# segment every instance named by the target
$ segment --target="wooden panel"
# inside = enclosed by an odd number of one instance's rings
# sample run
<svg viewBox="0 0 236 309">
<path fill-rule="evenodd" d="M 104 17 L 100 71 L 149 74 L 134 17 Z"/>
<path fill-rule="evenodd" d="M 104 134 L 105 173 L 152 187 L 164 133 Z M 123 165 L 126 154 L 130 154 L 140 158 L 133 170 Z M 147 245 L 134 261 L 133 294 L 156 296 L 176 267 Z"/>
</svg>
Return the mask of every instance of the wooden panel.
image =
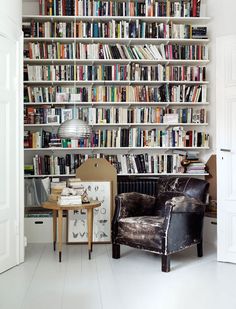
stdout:
<svg viewBox="0 0 236 309">
<path fill-rule="evenodd" d="M 115 168 L 105 159 L 97 159 L 93 158 L 95 159 L 89 159 L 78 168 L 76 172 L 76 177 L 80 178 L 81 180 L 88 181 L 110 181 L 112 185 L 112 214 L 113 214 L 115 207 L 115 197 L 117 193 L 117 173 Z"/>
</svg>

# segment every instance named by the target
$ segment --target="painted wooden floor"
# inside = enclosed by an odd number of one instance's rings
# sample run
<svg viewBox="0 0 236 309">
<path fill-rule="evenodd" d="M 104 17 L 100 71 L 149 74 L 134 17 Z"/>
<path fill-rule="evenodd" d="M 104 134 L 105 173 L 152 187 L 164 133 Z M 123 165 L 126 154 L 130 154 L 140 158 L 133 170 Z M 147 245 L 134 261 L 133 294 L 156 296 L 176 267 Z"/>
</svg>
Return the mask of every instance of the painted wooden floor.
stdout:
<svg viewBox="0 0 236 309">
<path fill-rule="evenodd" d="M 92 260 L 87 259 L 87 247 L 83 245 L 64 245 L 63 252 L 63 262 L 59 264 L 57 254 L 52 251 L 52 246 L 48 244 L 31 244 L 26 249 L 26 259 L 25 263 L 0 275 L 0 309 L 7 309 L 122 309 L 200 309 L 220 309 L 224 308 L 235 309 L 236 305 L 235 289 L 236 283 L 236 265 L 219 263 L 216 262 L 216 253 L 213 247 L 205 245 L 205 256 L 197 259 L 195 247 L 175 255 L 172 259 L 172 272 L 163 274 L 160 269 L 160 257 L 155 255 L 126 247 L 122 247 L 120 260 L 111 259 L 111 245 L 95 245 Z"/>
</svg>

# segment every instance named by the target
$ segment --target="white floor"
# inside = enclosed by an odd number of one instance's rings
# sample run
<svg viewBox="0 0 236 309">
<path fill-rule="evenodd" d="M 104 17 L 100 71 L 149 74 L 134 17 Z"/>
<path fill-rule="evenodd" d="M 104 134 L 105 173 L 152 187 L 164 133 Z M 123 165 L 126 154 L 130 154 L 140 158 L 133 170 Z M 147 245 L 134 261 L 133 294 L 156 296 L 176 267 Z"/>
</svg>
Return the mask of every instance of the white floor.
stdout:
<svg viewBox="0 0 236 309">
<path fill-rule="evenodd" d="M 25 263 L 0 275 L 0 309 L 122 309 L 200 309 L 236 308 L 236 265 L 217 263 L 215 249 L 209 245 L 205 245 L 205 254 L 203 258 L 197 258 L 195 247 L 173 256 L 170 273 L 161 273 L 160 268 L 160 257 L 155 255 L 126 247 L 122 247 L 122 257 L 118 260 L 112 260 L 111 255 L 111 245 L 95 245 L 92 260 L 87 259 L 87 247 L 83 245 L 65 245 L 63 249 L 63 263 L 58 263 L 58 255 L 52 251 L 52 246 L 48 244 L 30 244 L 26 250 L 26 259 Z"/>
</svg>

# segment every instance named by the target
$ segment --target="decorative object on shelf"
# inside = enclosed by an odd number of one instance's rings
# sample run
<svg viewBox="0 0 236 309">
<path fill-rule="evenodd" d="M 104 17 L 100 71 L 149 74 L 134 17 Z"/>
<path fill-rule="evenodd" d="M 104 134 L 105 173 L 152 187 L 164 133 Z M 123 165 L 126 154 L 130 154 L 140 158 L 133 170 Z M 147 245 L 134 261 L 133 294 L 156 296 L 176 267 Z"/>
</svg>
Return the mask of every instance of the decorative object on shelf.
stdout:
<svg viewBox="0 0 236 309">
<path fill-rule="evenodd" d="M 70 119 L 72 120 L 67 120 L 61 124 L 59 128 L 58 129 L 58 136 L 61 138 L 77 140 L 76 139 L 86 138 L 90 136 L 91 132 L 91 127 L 84 121 L 77 119 Z"/>
</svg>

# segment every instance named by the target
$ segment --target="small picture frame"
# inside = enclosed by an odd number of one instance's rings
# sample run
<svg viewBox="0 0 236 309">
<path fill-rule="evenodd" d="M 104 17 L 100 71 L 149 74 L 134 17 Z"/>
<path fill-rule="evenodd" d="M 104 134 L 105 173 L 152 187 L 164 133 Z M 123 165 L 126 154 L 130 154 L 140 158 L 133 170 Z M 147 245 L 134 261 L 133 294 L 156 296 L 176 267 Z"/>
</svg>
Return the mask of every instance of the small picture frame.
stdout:
<svg viewBox="0 0 236 309">
<path fill-rule="evenodd" d="M 69 98 L 69 94 L 67 93 L 56 93 L 56 102 L 67 102 Z"/>
<path fill-rule="evenodd" d="M 69 120 L 73 118 L 73 114 L 72 109 L 62 109 L 61 117 L 62 119 L 62 123 L 66 121 L 67 120 Z"/>
<path fill-rule="evenodd" d="M 60 122 L 60 116 L 58 115 L 47 115 L 46 121 L 47 119 L 47 124 L 59 124 Z"/>
</svg>

